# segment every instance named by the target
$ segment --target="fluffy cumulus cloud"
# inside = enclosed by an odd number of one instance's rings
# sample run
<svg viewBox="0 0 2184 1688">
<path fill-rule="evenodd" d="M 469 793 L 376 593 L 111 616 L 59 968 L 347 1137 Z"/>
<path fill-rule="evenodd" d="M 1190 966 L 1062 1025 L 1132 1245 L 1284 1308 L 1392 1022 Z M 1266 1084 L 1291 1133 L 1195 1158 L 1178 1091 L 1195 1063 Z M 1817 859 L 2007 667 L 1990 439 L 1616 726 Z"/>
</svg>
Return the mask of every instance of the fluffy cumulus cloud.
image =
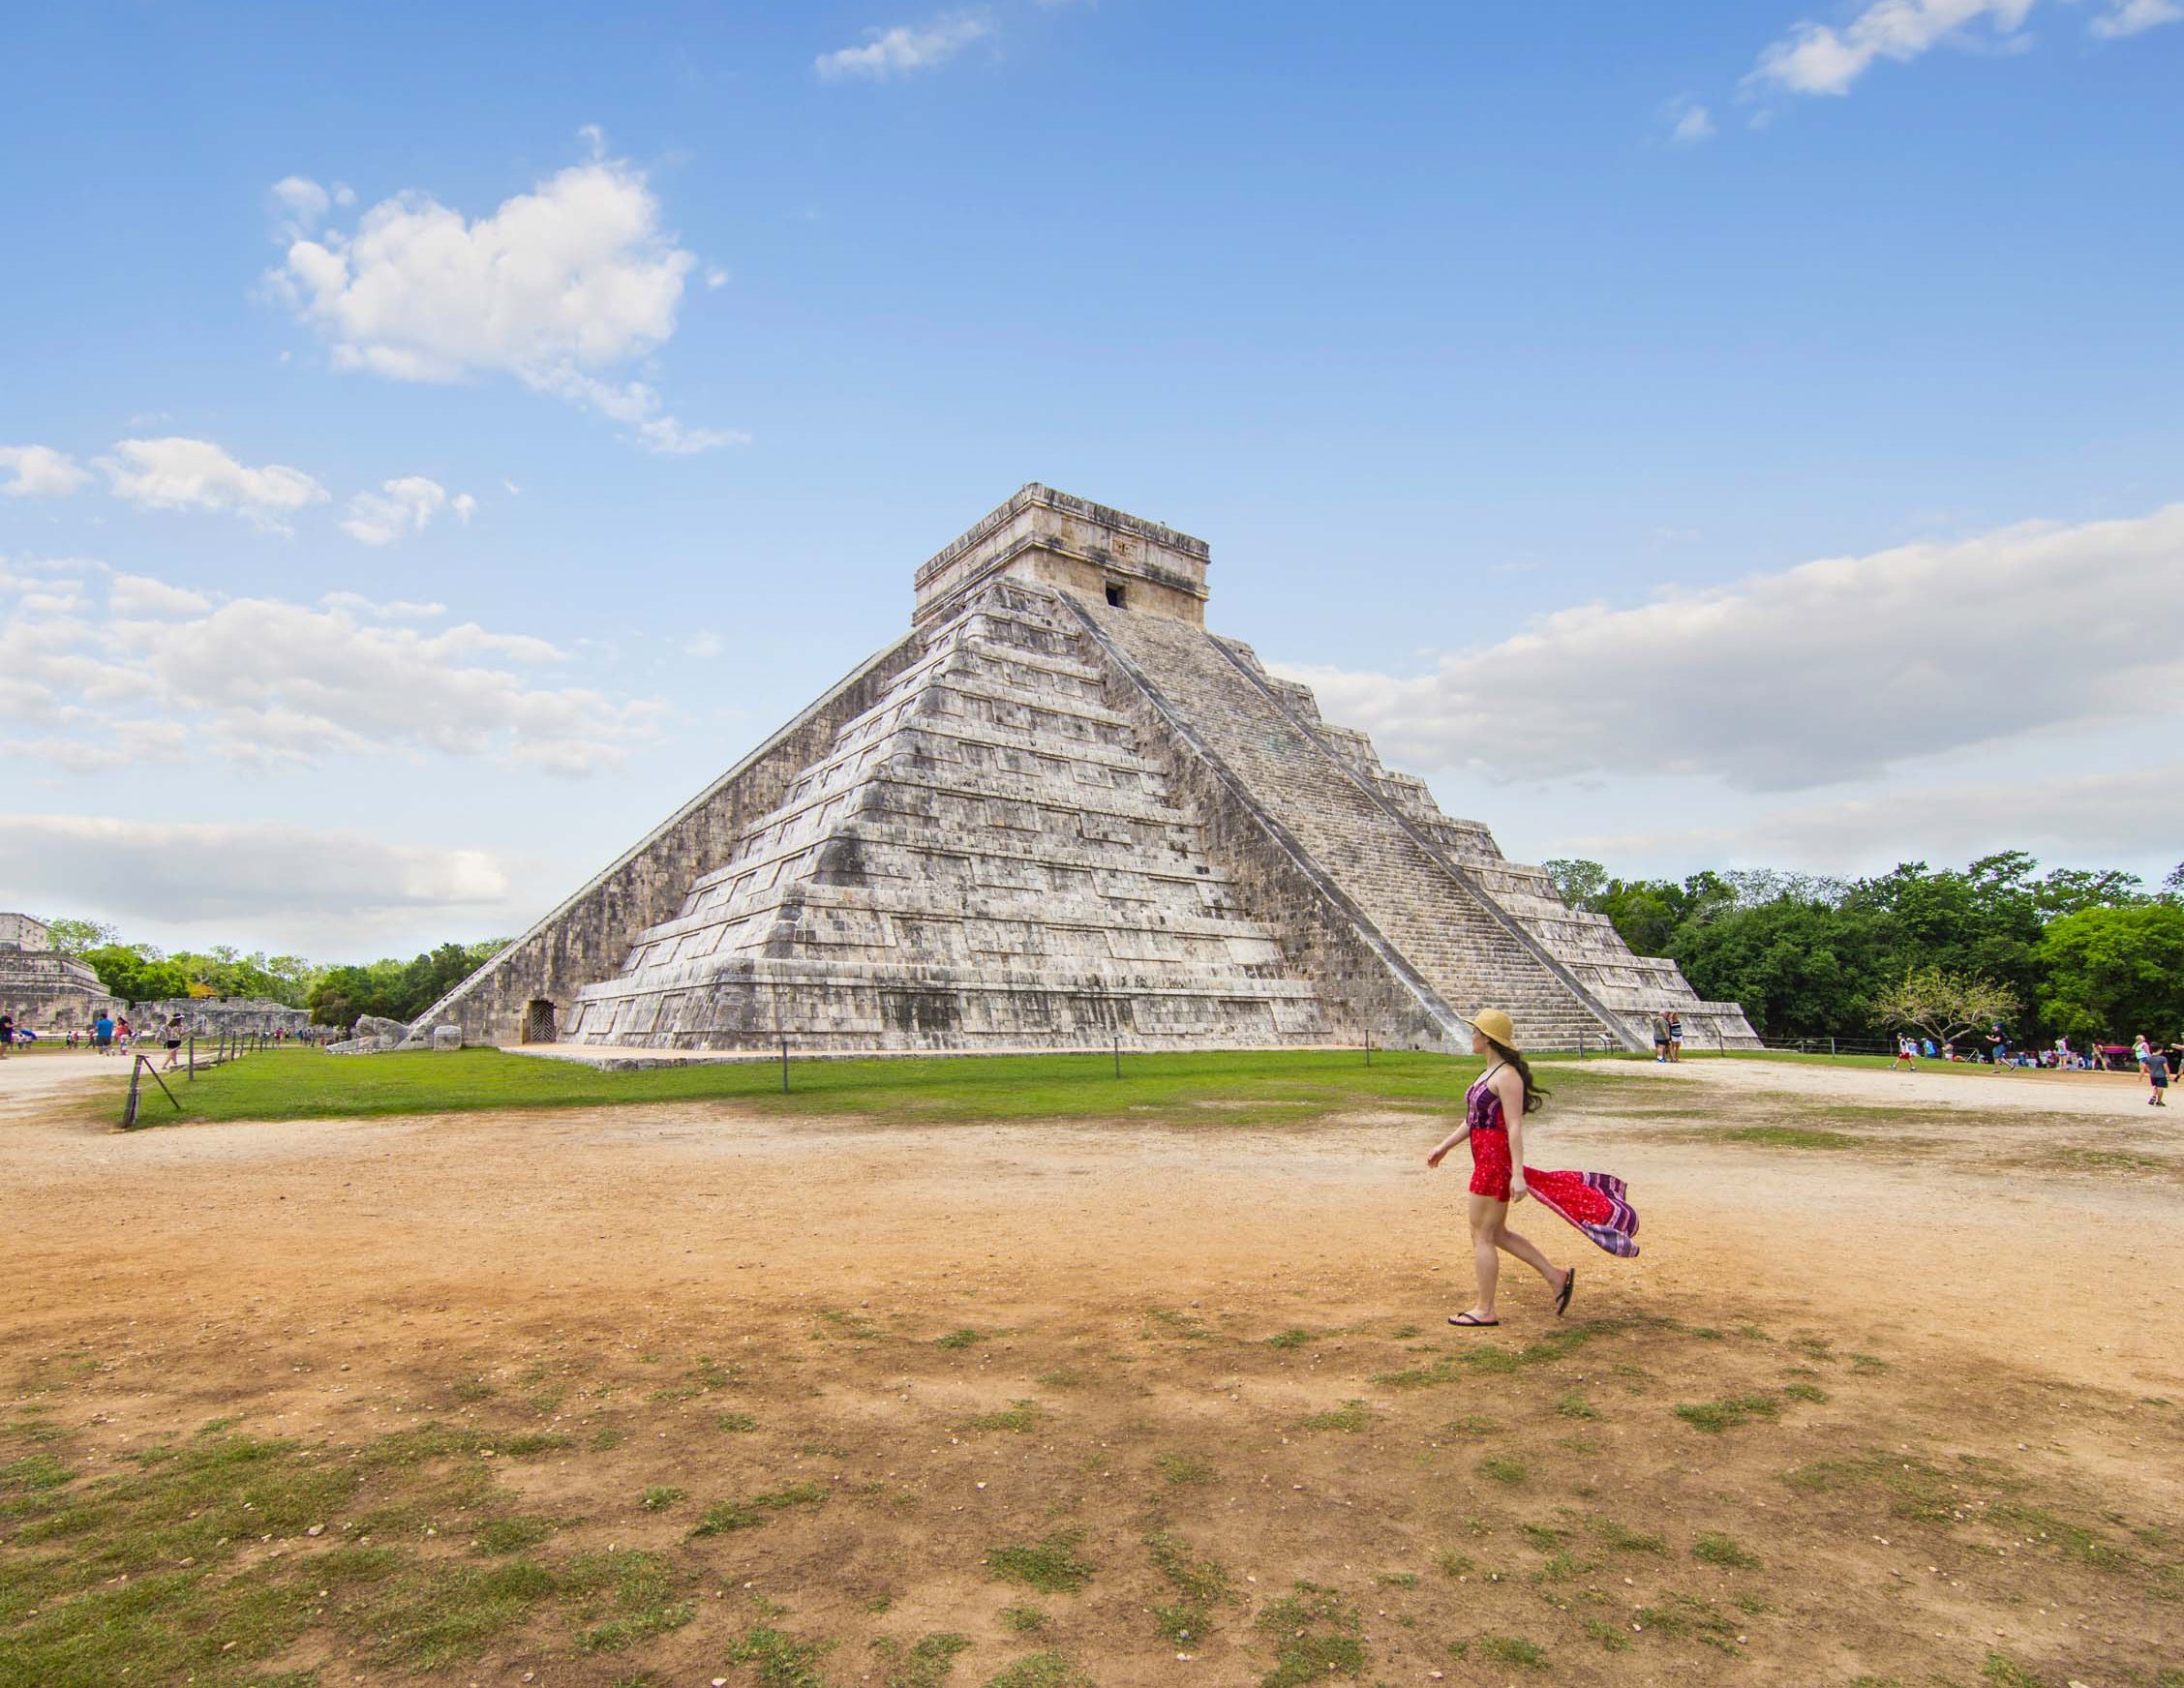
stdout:
<svg viewBox="0 0 2184 1688">
<path fill-rule="evenodd" d="M 2112 4 L 2091 21 L 2090 30 L 2096 36 L 2108 39 L 2126 38 L 2163 25 L 2184 21 L 2184 5 L 2177 0 L 2112 0 Z"/>
<path fill-rule="evenodd" d="M 1991 39 L 2008 38 L 2022 27 L 2035 0 L 1874 0 L 1840 29 L 1807 21 L 1798 23 L 1787 36 L 1764 48 L 1750 80 L 1803 95 L 1844 95 L 1878 61 L 1909 62 L 1947 41 L 1962 41 L 1983 30 Z"/>
<path fill-rule="evenodd" d="M 473 220 L 421 193 L 404 193 L 367 208 L 352 229 L 295 234 L 271 281 L 303 320 L 327 340 L 335 365 L 407 381 L 450 381 L 498 373 L 622 421 L 646 445 L 666 451 L 694 450 L 734 442 L 739 435 L 686 427 L 665 411 L 656 391 L 619 374 L 664 344 L 674 333 L 687 280 L 700 261 L 661 226 L 660 208 L 642 172 L 622 161 L 594 156 Z"/>
<path fill-rule="evenodd" d="M 325 500 L 329 494 L 314 477 L 298 469 L 278 465 L 248 467 L 211 440 L 180 437 L 125 439 L 116 444 L 110 456 L 97 460 L 116 497 L 144 508 L 231 512 L 270 530 L 287 530 L 288 519 L 308 506 Z"/>
<path fill-rule="evenodd" d="M 1370 731 L 1393 762 L 1430 771 L 1468 769 L 1506 778 L 1631 773 L 1710 775 L 1747 791 L 1787 791 L 1873 775 L 1896 764 L 2062 729 L 2173 714 L 2184 689 L 2184 648 L 2167 639 L 2119 637 L 2111 609 L 2167 602 L 2184 558 L 2184 504 L 2143 517 L 2073 526 L 2027 524 L 1968 538 L 1818 561 L 1703 591 L 1670 590 L 1639 608 L 1588 605 L 1561 611 L 1491 648 L 1443 658 L 1433 672 L 1413 677 L 1285 667 L 1316 689 L 1328 718 Z"/>
<path fill-rule="evenodd" d="M 1874 870 L 1899 860 L 1962 861 L 1989 853 L 2001 839 L 2049 860 L 2107 863 L 2142 858 L 2166 865 L 2184 850 L 2184 767 L 2160 766 L 2080 773 L 2053 773 L 1969 782 L 1899 782 L 1853 797 L 1820 802 L 1787 803 L 1720 825 L 1633 829 L 1569 838 L 1566 847 L 1574 853 L 1616 862 L 1787 862 L 1821 871 L 1855 873 Z"/>
<path fill-rule="evenodd" d="M 423 531 L 442 509 L 451 511 L 459 523 L 467 526 L 477 505 L 474 497 L 466 493 L 450 497 L 441 485 L 424 476 L 407 476 L 385 481 L 379 493 L 360 493 L 350 499 L 348 517 L 340 524 L 344 531 L 362 543 L 381 547 L 409 534 Z"/>
<path fill-rule="evenodd" d="M 0 481 L 0 496 L 16 497 L 67 496 L 78 490 L 92 477 L 72 457 L 58 450 L 41 445 L 0 445 L 0 472 L 7 477 Z"/>
<path fill-rule="evenodd" d="M 1679 98 L 1668 105 L 1664 113 L 1669 129 L 1670 139 L 1680 145 L 1695 145 L 1714 136 L 1715 126 L 1706 106 L 1685 98 Z"/>
<path fill-rule="evenodd" d="M 2038 0 L 1871 0 L 1840 28 L 1803 20 L 1764 49 L 1746 80 L 1747 89 L 1825 96 L 1844 96 L 1880 60 L 1905 64 L 1945 44 L 2015 50 L 2030 45 L 2031 38 L 2023 29 Z M 2086 26 L 2098 38 L 2123 38 L 2184 19 L 2184 0 L 2103 0 Z"/>
<path fill-rule="evenodd" d="M 315 608 L 272 598 L 216 599 L 150 577 L 121 574 L 91 579 L 18 569 L 0 577 L 0 754 L 50 767 L 89 769 L 184 754 L 256 766 L 303 765 L 336 755 L 484 756 L 578 776 L 620 765 L 631 741 L 652 731 L 657 707 L 553 679 L 565 655 L 546 641 L 465 624 L 438 628 L 439 605 L 373 605 L 344 594 Z"/>
<path fill-rule="evenodd" d="M 818 75 L 826 80 L 862 79 L 886 81 L 943 64 L 968 45 L 991 34 L 991 24 L 976 15 L 964 14 L 936 18 L 926 23 L 870 30 L 864 43 L 818 55 L 814 65 Z"/>
<path fill-rule="evenodd" d="M 353 917 L 419 909 L 495 908 L 509 894 L 508 876 L 500 861 L 486 851 L 392 845 L 353 831 L 281 824 L 195 824 L 62 814 L 0 815 L 0 856 L 9 861 L 12 891 L 43 906 L 94 908 L 110 917 L 171 922 L 238 916 L 333 915 Z"/>
</svg>

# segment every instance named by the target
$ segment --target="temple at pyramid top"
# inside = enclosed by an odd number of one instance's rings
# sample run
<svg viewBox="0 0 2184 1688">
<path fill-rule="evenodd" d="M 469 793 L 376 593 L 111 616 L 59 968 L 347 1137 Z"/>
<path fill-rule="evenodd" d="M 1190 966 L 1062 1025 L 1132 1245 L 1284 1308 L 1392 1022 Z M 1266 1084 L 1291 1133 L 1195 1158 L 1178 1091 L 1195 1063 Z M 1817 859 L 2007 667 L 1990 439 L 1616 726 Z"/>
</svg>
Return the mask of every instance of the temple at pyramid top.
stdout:
<svg viewBox="0 0 2184 1688">
<path fill-rule="evenodd" d="M 922 627 L 945 617 L 986 583 L 1004 576 L 1043 581 L 1112 606 L 1203 625 L 1210 549 L 1205 541 L 1161 525 L 1031 482 L 917 569 L 914 622 Z"/>
<path fill-rule="evenodd" d="M 1350 1045 L 1468 1051 L 1471 1016 L 1487 1006 L 1507 1011 L 1528 1048 L 1649 1047 L 1652 1016 L 1678 1011 L 1690 1047 L 1747 1046 L 1757 1041 L 1737 1004 L 1702 1002 L 1671 959 L 1636 956 L 1602 915 L 1565 906 L 1543 869 L 1506 859 L 1484 824 L 1444 815 L 1420 778 L 1383 767 L 1367 736 L 1323 719 L 1311 689 L 1269 671 L 1248 645 L 1206 629 L 1208 545 L 1174 529 L 1032 482 L 916 569 L 913 620 L 420 1017 L 412 1036 L 456 1027 L 465 1042 L 571 1041 L 651 1060 L 662 1051 L 877 1051 Z"/>
</svg>

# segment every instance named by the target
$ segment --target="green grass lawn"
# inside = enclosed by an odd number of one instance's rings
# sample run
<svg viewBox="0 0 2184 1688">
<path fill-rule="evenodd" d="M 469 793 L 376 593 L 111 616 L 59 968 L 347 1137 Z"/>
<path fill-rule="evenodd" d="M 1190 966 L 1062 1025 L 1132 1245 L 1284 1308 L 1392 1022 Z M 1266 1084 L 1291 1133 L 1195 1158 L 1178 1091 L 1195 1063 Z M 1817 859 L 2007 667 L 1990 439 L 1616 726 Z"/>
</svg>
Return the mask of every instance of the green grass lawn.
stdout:
<svg viewBox="0 0 2184 1688">
<path fill-rule="evenodd" d="M 345 1117 L 513 1108 L 547 1108 L 723 1100 L 761 1110 L 920 1120 L 1034 1120 L 1140 1113 L 1231 1125 L 1293 1124 L 1365 1106 L 1441 1112 L 1460 1109 L 1464 1090 L 1484 1065 L 1476 1059 L 1376 1050 L 1369 1067 L 1362 1051 L 1123 1053 L 1119 1079 L 1109 1053 L 793 1062 L 785 1096 L 778 1063 L 706 1064 L 634 1071 L 604 1071 L 582 1064 L 478 1049 L 341 1057 L 291 1049 L 258 1053 L 184 1083 L 167 1078 L 185 1110 L 179 1114 L 147 1083 L 139 1121 L 145 1126 L 209 1121 Z M 1578 1063 L 1561 1060 L 1548 1076 L 1550 1089 L 1588 1081 Z M 84 1104 L 100 1116 L 119 1111 L 110 1092 Z"/>
</svg>

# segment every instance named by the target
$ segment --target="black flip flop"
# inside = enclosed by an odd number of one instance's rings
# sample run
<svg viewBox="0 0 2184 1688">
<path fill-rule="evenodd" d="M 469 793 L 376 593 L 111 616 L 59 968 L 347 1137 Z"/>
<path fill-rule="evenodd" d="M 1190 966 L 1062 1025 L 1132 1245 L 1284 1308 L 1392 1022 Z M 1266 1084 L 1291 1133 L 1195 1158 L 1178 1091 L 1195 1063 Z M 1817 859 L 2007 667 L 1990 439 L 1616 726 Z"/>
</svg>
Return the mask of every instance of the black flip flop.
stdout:
<svg viewBox="0 0 2184 1688">
<path fill-rule="evenodd" d="M 1573 1266 L 1567 1269 L 1565 1281 L 1557 1297 L 1555 1304 L 1555 1312 L 1558 1317 L 1563 1316 L 1569 1304 L 1574 1287 L 1575 1270 Z"/>
<path fill-rule="evenodd" d="M 1490 1328 L 1499 1326 L 1501 1321 L 1497 1319 L 1482 1320 L 1470 1317 L 1468 1314 L 1450 1315 L 1447 1322 L 1451 1325 L 1461 1328 Z"/>
</svg>

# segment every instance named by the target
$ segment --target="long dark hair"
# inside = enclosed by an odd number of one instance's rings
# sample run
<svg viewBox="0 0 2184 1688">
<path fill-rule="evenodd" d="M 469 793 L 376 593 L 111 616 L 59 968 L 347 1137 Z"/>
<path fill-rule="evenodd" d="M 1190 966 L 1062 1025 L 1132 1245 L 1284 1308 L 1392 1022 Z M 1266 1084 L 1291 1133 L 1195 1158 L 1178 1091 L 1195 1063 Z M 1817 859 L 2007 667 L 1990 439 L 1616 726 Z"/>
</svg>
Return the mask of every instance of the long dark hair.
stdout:
<svg viewBox="0 0 2184 1688">
<path fill-rule="evenodd" d="M 1488 1045 L 1502 1061 L 1511 1067 L 1519 1075 L 1523 1088 L 1523 1112 L 1528 1114 L 1538 1110 L 1547 1093 L 1535 1080 L 1533 1072 L 1521 1053 L 1487 1037 Z"/>
</svg>

